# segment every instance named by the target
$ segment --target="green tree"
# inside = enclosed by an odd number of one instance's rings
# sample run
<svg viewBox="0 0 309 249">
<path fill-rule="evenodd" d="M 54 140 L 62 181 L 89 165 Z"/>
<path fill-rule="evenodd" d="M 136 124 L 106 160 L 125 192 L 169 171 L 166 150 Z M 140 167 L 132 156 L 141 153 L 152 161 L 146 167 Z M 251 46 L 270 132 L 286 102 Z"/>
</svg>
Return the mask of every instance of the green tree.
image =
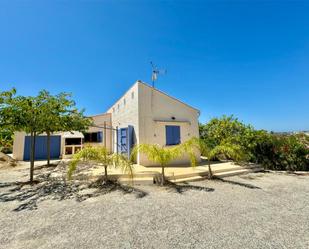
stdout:
<svg viewBox="0 0 309 249">
<path fill-rule="evenodd" d="M 44 101 L 42 107 L 44 115 L 42 117 L 42 132 L 45 132 L 47 136 L 47 165 L 51 164 L 50 163 L 50 139 L 51 135 L 55 132 L 68 131 L 79 131 L 83 132 L 88 128 L 91 123 L 91 120 L 83 116 L 83 111 L 84 110 L 80 111 L 76 108 L 75 103 L 71 98 L 71 94 L 65 93 L 61 93 L 57 95 L 52 95 L 44 90 L 39 93 L 39 97 Z"/>
<path fill-rule="evenodd" d="M 46 131 L 48 138 L 47 146 L 48 148 L 48 163 L 50 156 L 50 136 L 53 132 L 60 131 L 72 131 L 74 130 L 83 131 L 87 128 L 91 121 L 83 116 L 83 111 L 78 111 L 73 100 L 72 102 L 69 94 L 64 93 L 54 96 L 50 95 L 47 91 L 41 91 L 36 97 L 28 96 L 16 96 L 16 89 L 12 89 L 11 91 L 0 92 L 0 123 L 1 127 L 14 131 L 23 131 L 30 135 L 31 142 L 30 157 L 30 182 L 33 183 L 33 178 L 35 155 L 35 144 L 36 136 Z"/>
<path fill-rule="evenodd" d="M 30 135 L 31 139 L 31 144 L 30 167 L 30 182 L 33 182 L 34 163 L 35 157 L 35 141 L 36 135 L 40 133 L 42 129 L 42 124 L 41 119 L 43 111 L 42 108 L 42 99 L 39 97 L 33 97 L 15 96 L 17 90 L 13 89 L 10 91 L 0 93 L 0 121 L 3 126 L 15 131 L 24 131 Z"/>
<path fill-rule="evenodd" d="M 104 167 L 104 174 L 105 182 L 108 182 L 108 173 L 107 168 L 110 167 L 121 168 L 125 172 L 129 174 L 129 176 L 133 177 L 133 169 L 131 161 L 124 156 L 120 154 L 110 154 L 105 147 L 101 146 L 94 146 L 96 147 L 89 146 L 85 146 L 83 149 L 73 156 L 73 158 L 69 165 L 68 172 L 68 179 L 72 179 L 72 176 L 77 167 L 78 163 L 82 161 L 93 162 Z"/>
<path fill-rule="evenodd" d="M 262 130 L 256 131 L 251 125 L 247 125 L 241 122 L 233 116 L 225 116 L 225 115 L 219 118 L 215 118 L 211 119 L 208 123 L 204 124 L 200 124 L 200 137 L 210 148 L 214 148 L 215 146 L 228 145 L 240 146 L 246 158 L 243 158 L 244 160 L 249 161 L 256 162 L 257 160 L 255 153 L 254 155 L 255 148 L 257 145 L 259 138 L 263 137 L 267 132 Z"/>
</svg>

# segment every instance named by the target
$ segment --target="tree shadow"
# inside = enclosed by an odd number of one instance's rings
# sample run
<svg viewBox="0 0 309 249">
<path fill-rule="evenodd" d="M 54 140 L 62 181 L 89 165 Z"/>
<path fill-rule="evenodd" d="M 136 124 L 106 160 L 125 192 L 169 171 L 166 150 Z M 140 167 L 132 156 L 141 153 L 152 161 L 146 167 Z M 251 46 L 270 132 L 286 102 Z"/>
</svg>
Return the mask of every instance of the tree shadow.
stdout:
<svg viewBox="0 0 309 249">
<path fill-rule="evenodd" d="M 225 179 L 214 176 L 213 176 L 212 180 L 219 181 L 221 182 L 230 184 L 244 187 L 251 189 L 262 189 L 259 187 L 255 186 L 251 184 L 239 182 Z"/>
<path fill-rule="evenodd" d="M 36 171 L 39 170 L 43 170 L 48 169 L 46 170 L 55 169 L 59 164 L 59 162 L 55 162 L 53 163 L 48 164 L 50 165 L 45 164 L 43 165 L 35 166 L 34 170 Z"/>
<path fill-rule="evenodd" d="M 45 177 L 45 181 L 41 175 L 40 181 L 35 184 L 29 184 L 29 182 L 6 182 L 0 184 L 0 188 L 7 188 L 4 192 L 0 194 L 0 202 L 7 202 L 16 201 L 23 202 L 12 211 L 33 210 L 38 209 L 38 203 L 47 200 L 56 200 L 60 201 L 68 199 L 74 199 L 79 202 L 115 191 L 118 191 L 124 194 L 134 194 L 136 198 L 142 198 L 149 194 L 148 193 L 132 186 L 122 185 L 116 182 L 109 181 L 105 182 L 100 179 L 94 182 L 77 181 L 71 182 L 65 182 L 67 181 L 49 179 L 49 177 Z M 89 192 L 89 190 L 93 190 L 89 193 L 83 193 L 84 191 Z"/>
<path fill-rule="evenodd" d="M 109 193 L 115 191 L 119 191 L 124 194 L 133 194 L 137 197 L 135 198 L 142 198 L 148 195 L 148 192 L 142 190 L 137 188 L 132 185 L 123 185 L 116 181 L 110 181 L 112 180 L 104 181 L 106 180 L 102 177 L 100 177 L 100 178 L 90 184 L 89 185 L 90 188 L 97 188 L 98 193 Z"/>
<path fill-rule="evenodd" d="M 169 189 L 171 189 L 177 193 L 181 194 L 187 191 L 192 190 L 198 191 L 211 192 L 215 191 L 215 189 L 213 188 L 211 188 L 199 186 L 187 184 L 176 184 L 172 182 L 168 181 L 167 181 L 164 186 L 165 187 Z"/>
</svg>

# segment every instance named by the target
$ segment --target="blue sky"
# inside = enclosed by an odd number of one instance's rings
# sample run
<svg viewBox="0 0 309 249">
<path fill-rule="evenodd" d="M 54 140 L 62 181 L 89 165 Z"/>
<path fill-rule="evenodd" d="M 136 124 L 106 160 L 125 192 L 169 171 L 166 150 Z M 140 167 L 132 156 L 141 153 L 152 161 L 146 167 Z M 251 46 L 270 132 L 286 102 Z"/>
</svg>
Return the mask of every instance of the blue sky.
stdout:
<svg viewBox="0 0 309 249">
<path fill-rule="evenodd" d="M 233 114 L 241 120 L 258 128 L 280 131 L 309 129 L 309 1 L 136 1 L 27 1 L 1 0 L 0 8 L 0 90 L 7 90 L 15 85 L 19 94 L 34 95 L 41 89 L 46 89 L 54 93 L 65 91 L 72 93 L 79 106 L 86 108 L 86 114 L 102 113 L 130 87 L 138 79 L 150 83 L 151 75 L 150 61 L 154 61 L 159 67 L 167 69 L 167 74 L 159 78 L 156 84 L 159 89 L 190 104 L 201 110 L 200 122 L 204 122 L 216 116 Z"/>
</svg>

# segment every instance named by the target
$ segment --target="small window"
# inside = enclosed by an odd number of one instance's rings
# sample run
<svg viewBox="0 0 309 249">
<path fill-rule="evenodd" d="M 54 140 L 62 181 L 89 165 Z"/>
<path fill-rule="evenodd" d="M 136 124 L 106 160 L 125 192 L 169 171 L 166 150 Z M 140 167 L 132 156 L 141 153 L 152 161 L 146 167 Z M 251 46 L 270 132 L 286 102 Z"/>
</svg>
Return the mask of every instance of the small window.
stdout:
<svg viewBox="0 0 309 249">
<path fill-rule="evenodd" d="M 166 126 L 166 145 L 176 145 L 180 144 L 180 126 Z"/>
<path fill-rule="evenodd" d="M 113 113 L 115 113 L 115 108 L 113 108 Z"/>
<path fill-rule="evenodd" d="M 118 103 L 117 107 L 118 111 L 120 109 L 120 105 Z"/>
<path fill-rule="evenodd" d="M 131 98 L 134 99 L 134 92 L 131 93 Z"/>
<path fill-rule="evenodd" d="M 73 153 L 73 147 L 71 146 L 67 147 L 65 147 L 65 154 L 68 155 L 72 155 Z"/>
<path fill-rule="evenodd" d="M 98 143 L 102 142 L 103 133 L 101 132 L 94 132 L 92 133 L 85 133 L 84 136 L 84 142 L 91 142 Z"/>
<path fill-rule="evenodd" d="M 65 145 L 81 145 L 81 138 L 66 138 L 65 141 Z"/>
<path fill-rule="evenodd" d="M 124 97 L 123 102 L 125 106 L 126 104 L 126 99 Z"/>
</svg>

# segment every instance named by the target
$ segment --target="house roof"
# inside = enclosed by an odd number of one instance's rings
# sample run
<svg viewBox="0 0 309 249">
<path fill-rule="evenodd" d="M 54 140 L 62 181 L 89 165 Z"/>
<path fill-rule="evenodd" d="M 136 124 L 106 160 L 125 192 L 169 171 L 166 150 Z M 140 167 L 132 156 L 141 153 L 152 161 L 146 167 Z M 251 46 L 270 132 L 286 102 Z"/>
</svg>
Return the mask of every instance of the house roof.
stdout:
<svg viewBox="0 0 309 249">
<path fill-rule="evenodd" d="M 84 137 L 83 133 L 77 131 L 73 131 L 71 132 L 64 132 L 62 133 L 62 137 L 67 138 L 84 138 Z"/>
<path fill-rule="evenodd" d="M 162 91 L 157 89 L 158 88 L 153 88 L 153 87 L 146 83 L 141 81 L 142 80 L 137 80 L 121 97 L 117 99 L 114 103 L 107 111 L 109 111 L 119 100 L 123 98 L 123 96 L 127 94 L 136 84 L 141 84 L 158 92 L 178 102 L 196 111 L 200 114 L 200 110 L 197 110 L 199 109 L 193 107 L 174 97 L 173 97 Z"/>
<path fill-rule="evenodd" d="M 88 116 L 89 118 L 101 116 L 107 116 L 111 114 L 109 113 L 103 113 L 99 114 L 91 115 Z"/>
</svg>

